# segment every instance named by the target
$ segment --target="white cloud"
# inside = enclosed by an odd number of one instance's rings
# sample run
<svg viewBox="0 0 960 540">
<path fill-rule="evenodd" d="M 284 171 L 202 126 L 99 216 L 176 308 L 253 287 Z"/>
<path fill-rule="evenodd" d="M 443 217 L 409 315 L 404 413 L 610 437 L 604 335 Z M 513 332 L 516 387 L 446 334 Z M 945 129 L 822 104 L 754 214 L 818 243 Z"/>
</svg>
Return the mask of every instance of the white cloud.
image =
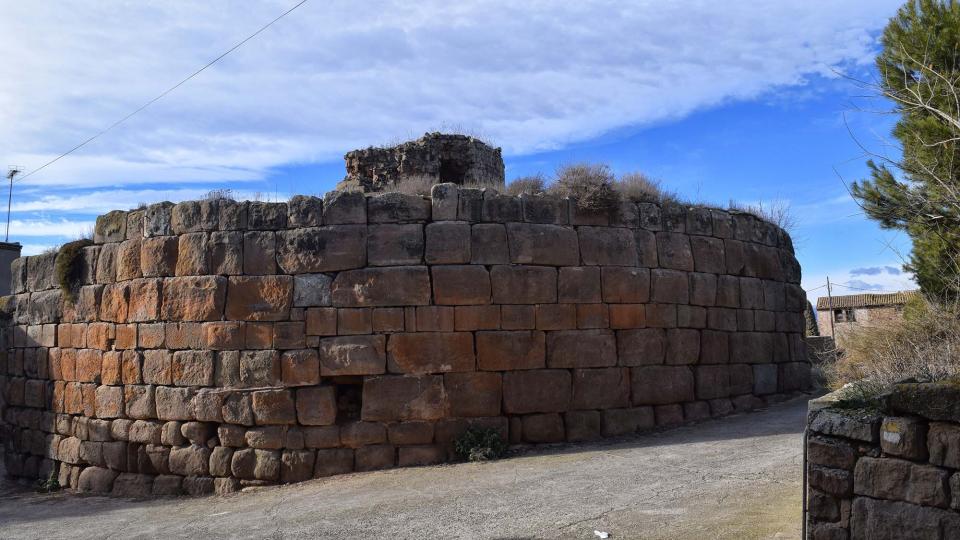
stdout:
<svg viewBox="0 0 960 540">
<path fill-rule="evenodd" d="M 179 183 L 257 180 L 275 166 L 337 159 L 346 150 L 419 133 L 444 123 L 460 123 L 487 135 L 511 154 L 557 147 L 620 127 L 662 121 L 726 101 L 753 98 L 782 86 L 803 84 L 811 74 L 832 75 L 831 68 L 870 62 L 876 45 L 871 37 L 901 1 L 828 0 L 640 2 L 589 1 L 579 2 L 417 2 L 311 1 L 239 50 L 119 128 L 25 182 L 33 185 L 114 186 L 161 182 Z M 0 81 L 0 159 L 32 168 L 110 124 L 221 52 L 293 3 L 289 0 L 253 3 L 216 0 L 208 2 L 5 2 L 0 9 L 0 49 L 12 71 Z"/>
<path fill-rule="evenodd" d="M 866 268 L 841 269 L 833 270 L 826 274 L 804 276 L 802 286 L 807 292 L 808 297 L 815 305 L 817 297 L 827 297 L 826 281 L 828 274 L 832 285 L 832 294 L 836 296 L 856 294 L 870 292 L 893 292 L 905 290 L 912 290 L 917 288 L 913 275 L 902 271 L 900 263 L 889 261 L 881 261 L 875 267 L 884 271 L 867 275 L 862 271 Z"/>
<path fill-rule="evenodd" d="M 77 221 L 64 219 L 58 220 L 23 220 L 15 219 L 10 221 L 10 234 L 12 238 L 23 237 L 44 237 L 77 238 L 88 235 L 93 231 L 94 221 Z"/>
</svg>

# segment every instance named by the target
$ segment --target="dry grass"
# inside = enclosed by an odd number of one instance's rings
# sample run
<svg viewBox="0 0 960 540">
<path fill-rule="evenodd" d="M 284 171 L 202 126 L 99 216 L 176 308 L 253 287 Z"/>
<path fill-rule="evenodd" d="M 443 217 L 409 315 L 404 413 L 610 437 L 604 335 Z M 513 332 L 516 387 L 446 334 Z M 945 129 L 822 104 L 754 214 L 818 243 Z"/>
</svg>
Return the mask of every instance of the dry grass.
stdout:
<svg viewBox="0 0 960 540">
<path fill-rule="evenodd" d="M 508 195 L 517 196 L 525 194 L 534 195 L 545 193 L 547 189 L 547 181 L 545 177 L 539 173 L 535 175 L 517 178 L 513 180 L 506 185 L 506 192 Z"/>
<path fill-rule="evenodd" d="M 220 189 L 215 189 L 208 192 L 205 196 L 205 200 L 226 200 L 235 201 L 233 190 L 228 188 L 222 188 Z"/>
<path fill-rule="evenodd" d="M 621 175 L 614 184 L 614 187 L 625 199 L 635 203 L 648 202 L 662 202 L 666 200 L 676 200 L 676 195 L 663 190 L 661 181 L 653 179 L 641 172 L 632 172 Z"/>
<path fill-rule="evenodd" d="M 799 223 L 788 202 L 780 199 L 774 199 L 768 202 L 760 202 L 751 205 L 747 205 L 731 200 L 728 207 L 729 209 L 753 215 L 753 216 L 776 225 L 782 229 L 790 233 L 794 232 Z"/>
<path fill-rule="evenodd" d="M 907 305 L 903 321 L 883 321 L 859 328 L 845 336 L 842 356 L 833 364 L 824 368 L 831 388 L 845 387 L 854 399 L 877 395 L 893 384 L 909 379 L 925 382 L 946 379 L 960 375 L 960 307 L 939 305 L 919 298 Z"/>
<path fill-rule="evenodd" d="M 560 196 L 574 198 L 579 209 L 589 212 L 601 213 L 608 212 L 618 209 L 622 198 L 620 193 L 614 186 L 616 179 L 609 166 L 602 164 L 592 164 L 580 163 L 560 167 L 557 171 L 555 180 L 549 187 L 548 191 Z"/>
</svg>

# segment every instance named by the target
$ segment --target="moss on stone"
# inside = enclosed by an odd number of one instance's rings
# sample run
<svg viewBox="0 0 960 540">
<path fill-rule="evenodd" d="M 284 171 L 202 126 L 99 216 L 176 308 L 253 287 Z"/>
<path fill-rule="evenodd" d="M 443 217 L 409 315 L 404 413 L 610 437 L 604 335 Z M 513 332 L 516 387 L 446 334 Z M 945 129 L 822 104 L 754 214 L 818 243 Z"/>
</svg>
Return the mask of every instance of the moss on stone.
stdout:
<svg viewBox="0 0 960 540">
<path fill-rule="evenodd" d="M 93 244 L 92 240 L 86 239 L 76 240 L 63 245 L 58 252 L 55 261 L 55 272 L 57 281 L 66 301 L 72 303 L 74 302 L 76 293 L 79 288 L 82 269 L 78 263 L 82 254 L 82 249 Z"/>
</svg>

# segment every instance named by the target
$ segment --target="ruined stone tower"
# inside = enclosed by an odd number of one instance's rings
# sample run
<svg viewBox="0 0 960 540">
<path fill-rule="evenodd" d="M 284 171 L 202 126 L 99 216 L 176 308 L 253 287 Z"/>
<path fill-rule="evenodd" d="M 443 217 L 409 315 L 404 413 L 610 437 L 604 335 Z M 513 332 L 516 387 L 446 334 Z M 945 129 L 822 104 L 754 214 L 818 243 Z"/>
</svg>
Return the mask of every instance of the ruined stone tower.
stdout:
<svg viewBox="0 0 960 540">
<path fill-rule="evenodd" d="M 370 148 L 351 151 L 345 155 L 347 175 L 337 189 L 357 189 L 367 192 L 379 192 L 403 179 L 421 177 L 426 184 L 449 182 L 460 185 L 476 183 L 504 186 L 504 167 L 500 148 L 493 148 L 475 138 L 463 135 L 435 133 L 426 133 L 422 138 L 387 148 Z"/>
</svg>

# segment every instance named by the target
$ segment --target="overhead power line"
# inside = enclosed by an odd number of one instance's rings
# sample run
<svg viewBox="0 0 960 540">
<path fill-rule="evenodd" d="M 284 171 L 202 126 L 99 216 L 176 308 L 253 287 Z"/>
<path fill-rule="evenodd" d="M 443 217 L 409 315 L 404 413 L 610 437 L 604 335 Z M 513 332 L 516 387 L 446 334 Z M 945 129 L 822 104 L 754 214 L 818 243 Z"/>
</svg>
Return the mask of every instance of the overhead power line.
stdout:
<svg viewBox="0 0 960 540">
<path fill-rule="evenodd" d="M 61 154 L 28 173 L 19 177 L 16 181 L 22 181 L 83 147 L 116 127 L 153 104 L 175 90 L 219 61 L 304 4 L 309 0 L 302 0 L 282 13 L 236 44 L 203 66 L 144 104 L 100 131 L 81 142 L 69 150 Z"/>
</svg>

